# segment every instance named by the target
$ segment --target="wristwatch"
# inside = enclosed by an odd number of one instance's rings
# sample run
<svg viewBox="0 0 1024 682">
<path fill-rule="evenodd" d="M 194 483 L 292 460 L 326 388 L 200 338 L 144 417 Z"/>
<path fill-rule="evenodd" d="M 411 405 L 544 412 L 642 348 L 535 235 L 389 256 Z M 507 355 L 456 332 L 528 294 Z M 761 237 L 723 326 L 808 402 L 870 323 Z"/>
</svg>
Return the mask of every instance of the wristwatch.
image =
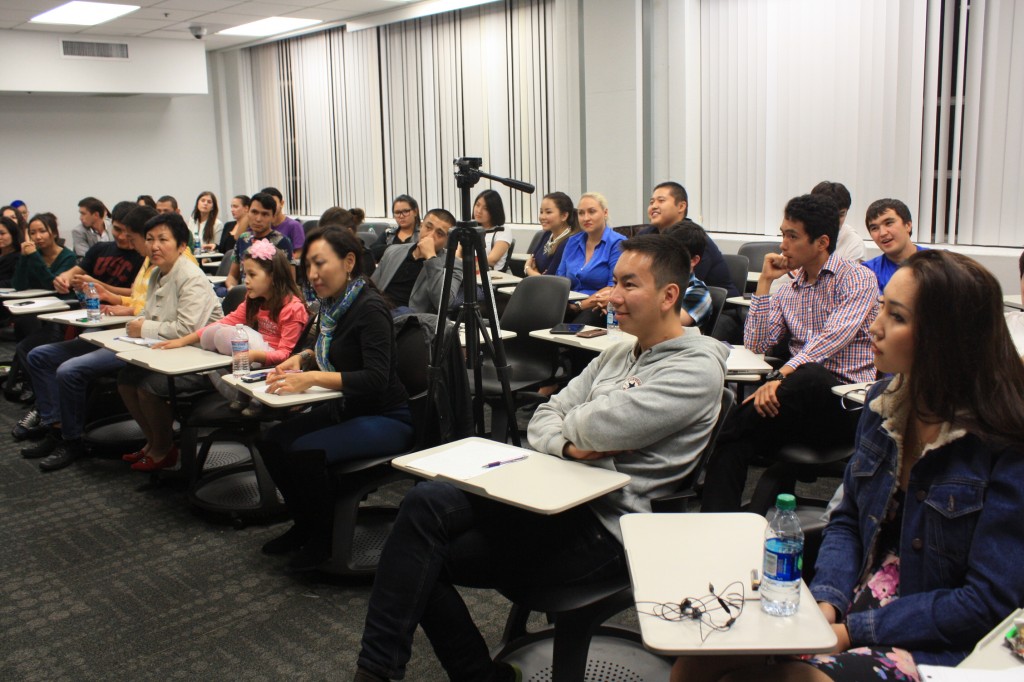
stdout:
<svg viewBox="0 0 1024 682">
<path fill-rule="evenodd" d="M 785 375 L 779 370 L 774 370 L 765 376 L 765 382 L 776 381 L 783 381 L 786 375 Z"/>
<path fill-rule="evenodd" d="M 576 309 L 577 311 L 582 310 L 582 303 L 580 300 L 576 300 L 572 302 L 572 304 Z"/>
</svg>

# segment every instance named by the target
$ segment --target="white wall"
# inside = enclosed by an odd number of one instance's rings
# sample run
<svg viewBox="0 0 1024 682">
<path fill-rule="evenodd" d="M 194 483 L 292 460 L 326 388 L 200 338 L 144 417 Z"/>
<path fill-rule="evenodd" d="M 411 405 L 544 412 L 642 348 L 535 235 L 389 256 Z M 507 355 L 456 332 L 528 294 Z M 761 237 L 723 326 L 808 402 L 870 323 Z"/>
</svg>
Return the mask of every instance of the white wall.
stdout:
<svg viewBox="0 0 1024 682">
<path fill-rule="evenodd" d="M 173 194 L 185 212 L 190 211 L 199 192 L 210 189 L 219 195 L 222 214 L 227 214 L 218 166 L 213 97 L 209 95 L 172 97 L 140 96 L 123 97 L 43 95 L 6 95 L 0 98 L 0 200 L 5 204 L 16 198 L 26 202 L 31 212 L 51 211 L 59 217 L 62 236 L 70 236 L 70 229 L 78 223 L 77 201 L 92 194 L 111 206 L 123 199 L 133 199 L 140 194 Z"/>
</svg>

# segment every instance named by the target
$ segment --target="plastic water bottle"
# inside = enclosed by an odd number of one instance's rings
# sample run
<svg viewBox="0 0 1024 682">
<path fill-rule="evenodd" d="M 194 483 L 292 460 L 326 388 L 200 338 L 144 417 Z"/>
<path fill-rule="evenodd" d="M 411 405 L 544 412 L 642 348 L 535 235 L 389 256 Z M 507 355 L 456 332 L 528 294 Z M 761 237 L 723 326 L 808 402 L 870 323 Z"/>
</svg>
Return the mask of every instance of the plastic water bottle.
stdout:
<svg viewBox="0 0 1024 682">
<path fill-rule="evenodd" d="M 374 227 L 372 226 L 370 226 L 367 231 L 370 234 L 376 236 L 376 232 Z"/>
<path fill-rule="evenodd" d="M 775 513 L 768 526 L 765 535 L 763 574 L 760 590 L 762 611 L 774 616 L 789 616 L 795 613 L 799 605 L 804 537 L 798 518 L 795 512 L 796 502 L 792 494 L 783 493 L 777 496 Z"/>
<path fill-rule="evenodd" d="M 251 369 L 249 357 L 249 347 L 248 338 L 243 324 L 237 324 L 231 341 L 232 353 L 232 367 L 233 375 L 240 376 L 250 373 Z"/>
<path fill-rule="evenodd" d="M 613 304 L 609 301 L 607 306 L 606 325 L 608 335 L 612 336 L 620 334 L 620 330 L 619 325 Z"/>
<path fill-rule="evenodd" d="M 85 297 L 85 305 L 87 313 L 87 319 L 91 322 L 95 322 L 101 320 L 100 299 L 94 283 L 89 281 Z"/>
</svg>

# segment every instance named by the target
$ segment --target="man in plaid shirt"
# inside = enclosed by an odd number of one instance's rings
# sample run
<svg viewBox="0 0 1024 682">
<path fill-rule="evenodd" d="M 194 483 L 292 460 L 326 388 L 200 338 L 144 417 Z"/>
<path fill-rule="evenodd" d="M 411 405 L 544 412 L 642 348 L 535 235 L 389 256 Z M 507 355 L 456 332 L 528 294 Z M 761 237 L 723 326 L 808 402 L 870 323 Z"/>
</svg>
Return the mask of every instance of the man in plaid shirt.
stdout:
<svg viewBox="0 0 1024 682">
<path fill-rule="evenodd" d="M 787 202 L 781 227 L 783 253 L 766 255 L 744 330 L 744 345 L 755 352 L 766 352 L 787 338 L 791 358 L 778 370 L 767 375 L 765 383 L 730 416 L 708 465 L 701 511 L 739 511 L 749 462 L 757 455 L 771 457 L 782 446 L 792 442 L 820 448 L 852 441 L 858 413 L 847 413 L 830 390 L 835 385 L 874 380 L 875 373 L 868 329 L 878 311 L 878 288 L 870 270 L 834 255 L 839 225 L 838 207 L 830 197 L 804 194 Z M 773 295 L 768 295 L 772 282 L 783 277 L 792 277 Z"/>
</svg>

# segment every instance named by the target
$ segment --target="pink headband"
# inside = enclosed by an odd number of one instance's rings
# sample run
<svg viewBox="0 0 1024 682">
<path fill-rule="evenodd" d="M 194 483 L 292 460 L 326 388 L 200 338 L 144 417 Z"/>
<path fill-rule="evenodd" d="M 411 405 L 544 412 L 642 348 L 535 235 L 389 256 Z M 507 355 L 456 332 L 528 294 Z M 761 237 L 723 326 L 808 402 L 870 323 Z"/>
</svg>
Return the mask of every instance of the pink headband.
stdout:
<svg viewBox="0 0 1024 682">
<path fill-rule="evenodd" d="M 277 250 L 275 246 L 270 243 L 268 239 L 260 239 L 251 244 L 247 252 L 252 258 L 264 260 L 273 260 Z"/>
</svg>

